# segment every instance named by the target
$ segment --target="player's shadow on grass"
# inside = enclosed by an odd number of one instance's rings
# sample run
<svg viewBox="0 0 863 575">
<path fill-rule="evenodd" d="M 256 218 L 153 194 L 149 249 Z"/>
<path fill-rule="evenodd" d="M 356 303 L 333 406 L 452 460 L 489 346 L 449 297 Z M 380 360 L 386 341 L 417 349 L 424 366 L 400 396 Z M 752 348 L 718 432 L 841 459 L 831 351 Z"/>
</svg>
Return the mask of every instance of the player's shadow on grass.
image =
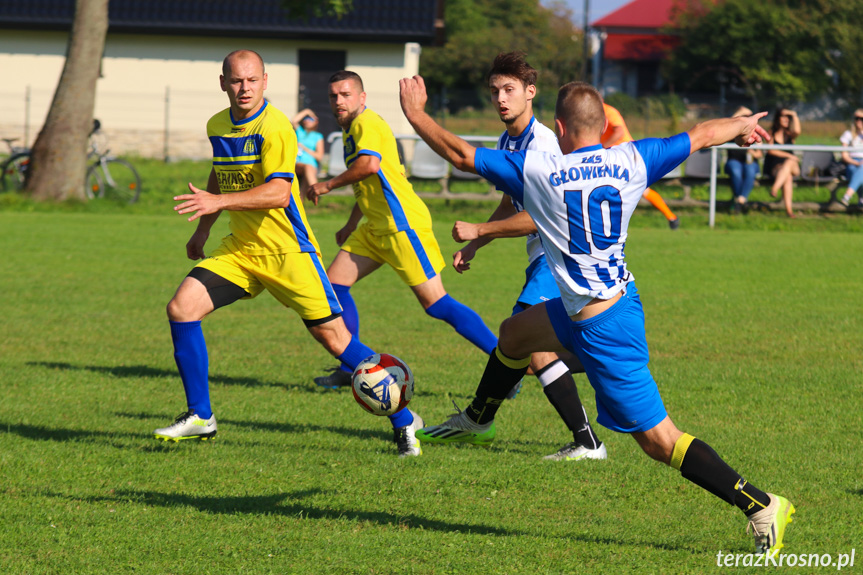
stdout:
<svg viewBox="0 0 863 575">
<path fill-rule="evenodd" d="M 451 533 L 458 532 L 477 534 L 506 536 L 527 534 L 520 531 L 475 524 L 444 521 L 425 518 L 414 514 L 398 514 L 381 511 L 361 511 L 346 509 L 334 509 L 329 506 L 318 507 L 312 502 L 303 503 L 303 500 L 325 493 L 320 488 L 303 491 L 249 496 L 220 497 L 216 496 L 198 496 L 185 494 L 130 490 L 118 490 L 109 496 L 75 497 L 60 495 L 55 496 L 76 500 L 83 500 L 91 503 L 108 502 L 116 503 L 127 502 L 170 508 L 190 507 L 205 513 L 235 515 L 240 513 L 255 515 L 280 515 L 288 517 L 309 519 L 360 521 Z"/>
<path fill-rule="evenodd" d="M 76 430 L 25 424 L 13 424 L 0 421 L 0 436 L 4 433 L 14 434 L 24 438 L 39 441 L 108 443 L 121 448 L 127 448 L 128 444 L 111 443 L 111 439 L 139 439 L 143 436 L 139 433 L 125 432 L 112 432 L 88 430 Z"/>
<path fill-rule="evenodd" d="M 120 366 L 102 366 L 74 365 L 64 362 L 26 362 L 26 365 L 73 371 L 89 371 L 124 378 L 170 378 L 180 380 L 177 370 L 168 370 L 142 365 Z M 226 385 L 233 385 L 249 387 L 261 387 L 265 386 L 278 387 L 289 390 L 309 391 L 313 390 L 317 391 L 316 387 L 312 384 L 273 382 L 265 382 L 255 378 L 247 377 L 236 377 L 217 374 L 210 374 L 209 379 L 211 383 Z"/>
<path fill-rule="evenodd" d="M 105 446 L 123 450 L 135 449 L 139 450 L 162 452 L 170 448 L 161 442 L 154 442 L 151 428 L 133 431 L 112 431 L 78 430 L 17 423 L 13 424 L 0 421 L 0 438 L 4 433 L 13 434 L 30 441 L 44 441 L 60 443 L 84 443 Z M 233 443 L 247 449 L 247 444 Z"/>
<path fill-rule="evenodd" d="M 228 435 L 232 426 L 242 428 L 247 431 L 292 434 L 327 432 L 340 434 L 352 438 L 392 441 L 392 430 L 383 425 L 381 431 L 338 426 L 333 426 L 304 423 L 294 423 L 287 421 L 251 421 L 226 418 L 218 418 L 220 430 L 216 440 L 220 440 L 223 436 Z M 149 421 L 154 425 L 166 423 L 165 414 L 141 412 L 114 412 L 117 417 L 136 419 Z M 361 417 L 365 414 L 360 413 Z"/>
<path fill-rule="evenodd" d="M 152 431 L 159 425 L 154 423 L 151 427 L 143 427 L 134 431 L 113 431 L 79 430 L 18 423 L 14 424 L 0 421 L 0 437 L 7 433 L 16 435 L 27 440 L 63 443 L 83 443 L 106 446 L 126 450 L 132 449 L 150 452 L 164 452 L 173 448 L 175 444 L 167 444 L 153 439 Z M 264 442 L 250 442 L 244 439 L 232 439 L 229 435 L 227 438 L 219 437 L 220 443 L 244 449 L 256 446 L 271 448 L 272 444 Z M 321 428 L 360 438 L 364 435 L 386 440 L 385 434 L 365 434 L 360 431 L 341 428 L 334 430 L 327 428 Z M 293 426 L 285 423 L 283 431 L 299 433 L 306 431 L 315 431 L 307 426 Z M 163 416 L 159 421 L 163 425 L 166 421 Z"/>
<path fill-rule="evenodd" d="M 462 523 L 425 518 L 414 514 L 397 514 L 380 511 L 363 511 L 318 507 L 310 502 L 304 504 L 302 500 L 328 493 L 323 490 L 316 488 L 302 491 L 251 496 L 218 497 L 133 490 L 118 490 L 107 496 L 78 497 L 52 493 L 46 495 L 76 501 L 84 501 L 90 503 L 131 503 L 169 508 L 190 507 L 204 513 L 234 515 L 242 513 L 252 515 L 279 515 L 287 517 L 307 519 L 362 521 L 370 522 L 385 526 L 389 525 L 449 533 L 457 532 L 481 535 L 506 536 L 536 536 L 542 533 L 542 526 L 538 527 L 538 532 L 504 528 L 478 524 Z M 658 542 L 653 540 L 623 540 L 587 534 L 565 534 L 565 540 L 605 545 L 614 550 L 624 545 L 642 548 L 648 546 L 669 551 L 692 551 L 690 547 Z M 748 548 L 740 547 L 741 552 Z"/>
</svg>

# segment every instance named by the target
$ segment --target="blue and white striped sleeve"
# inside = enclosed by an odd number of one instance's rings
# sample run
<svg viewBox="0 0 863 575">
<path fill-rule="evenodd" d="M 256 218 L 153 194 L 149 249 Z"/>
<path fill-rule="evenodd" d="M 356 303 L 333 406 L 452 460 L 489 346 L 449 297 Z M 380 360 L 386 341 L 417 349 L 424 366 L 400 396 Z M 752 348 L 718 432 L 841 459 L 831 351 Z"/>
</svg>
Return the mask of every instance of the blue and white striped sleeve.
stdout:
<svg viewBox="0 0 863 575">
<path fill-rule="evenodd" d="M 519 202 L 523 204 L 524 186 L 524 178 L 523 173 L 525 157 L 525 152 L 509 152 L 501 150 L 494 150 L 487 148 L 477 148 L 475 155 L 475 168 L 477 173 L 494 184 L 499 189 Z"/>
<path fill-rule="evenodd" d="M 687 133 L 682 133 L 668 138 L 648 138 L 632 142 L 644 161 L 647 168 L 647 186 L 649 187 L 687 159 L 690 155 L 691 141 Z"/>
</svg>

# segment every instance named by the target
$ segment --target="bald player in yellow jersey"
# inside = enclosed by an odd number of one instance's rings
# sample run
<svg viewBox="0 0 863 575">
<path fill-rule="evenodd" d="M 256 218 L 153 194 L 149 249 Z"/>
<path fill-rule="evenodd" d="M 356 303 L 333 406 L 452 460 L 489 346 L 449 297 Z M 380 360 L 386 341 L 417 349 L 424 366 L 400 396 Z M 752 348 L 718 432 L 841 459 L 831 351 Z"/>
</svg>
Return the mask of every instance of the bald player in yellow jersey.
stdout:
<svg viewBox="0 0 863 575">
<path fill-rule="evenodd" d="M 228 96 L 230 107 L 212 117 L 206 126 L 214 157 L 206 191 L 189 184 L 190 193 L 176 196 L 175 211 L 199 223 L 185 249 L 190 260 L 202 259 L 185 278 L 167 307 L 174 349 L 174 355 L 186 393 L 187 409 L 169 426 L 155 430 L 154 436 L 167 442 L 194 439 L 207 440 L 215 436 L 217 429 L 208 391 L 208 354 L 200 321 L 216 309 L 267 290 L 282 304 L 296 311 L 313 337 L 332 355 L 352 368 L 375 352 L 349 333 L 341 316 L 342 309 L 322 265 L 319 246 L 308 223 L 297 185 L 294 185 L 298 144 L 290 119 L 263 98 L 268 79 L 259 53 L 240 49 L 225 57 L 220 78 L 221 88 Z M 391 416 L 399 456 L 421 454 L 414 432 L 423 426 L 422 419 L 406 408 Z M 231 232 L 208 258 L 203 251 L 211 228 L 222 211 L 229 212 Z"/>
<path fill-rule="evenodd" d="M 446 265 L 432 230 L 431 216 L 425 204 L 414 192 L 398 156 L 396 141 L 387 123 L 377 114 L 366 107 L 366 95 L 360 75 L 343 69 L 329 79 L 329 98 L 332 111 L 342 130 L 346 171 L 327 181 L 317 183 L 308 190 L 307 197 L 317 204 L 319 197 L 337 188 L 352 184 L 356 203 L 346 225 L 336 233 L 336 240 L 341 249 L 327 271 L 344 311 L 345 324 L 355 337 L 359 332 L 359 318 L 350 290 L 351 286 L 386 263 L 392 267 L 403 281 L 409 286 L 428 315 L 447 322 L 461 335 L 488 354 L 494 349 L 498 340 L 477 313 L 447 294 L 441 281 L 440 272 Z M 320 386 L 336 388 L 350 384 L 350 374 L 345 363 L 329 375 L 314 379 Z M 364 215 L 367 222 L 357 226 Z"/>
<path fill-rule="evenodd" d="M 601 143 L 604 148 L 608 148 L 615 145 L 626 142 L 634 141 L 619 111 L 610 105 L 603 103 L 604 110 L 607 120 L 607 126 L 601 137 Z M 649 202 L 667 218 L 670 228 L 674 230 L 679 228 L 679 219 L 670 209 L 660 195 L 655 191 L 648 187 L 642 196 Z"/>
</svg>

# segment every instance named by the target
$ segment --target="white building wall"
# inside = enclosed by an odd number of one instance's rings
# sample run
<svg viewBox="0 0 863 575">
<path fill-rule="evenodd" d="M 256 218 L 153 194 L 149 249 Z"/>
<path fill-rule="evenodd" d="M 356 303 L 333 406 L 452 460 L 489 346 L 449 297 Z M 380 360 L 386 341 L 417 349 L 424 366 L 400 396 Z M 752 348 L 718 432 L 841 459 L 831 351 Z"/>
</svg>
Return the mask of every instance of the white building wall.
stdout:
<svg viewBox="0 0 863 575">
<path fill-rule="evenodd" d="M 418 73 L 420 47 L 416 44 L 376 44 L 311 42 L 307 41 L 109 34 L 102 63 L 102 75 L 97 84 L 95 115 L 101 121 L 112 151 L 150 157 L 207 157 L 211 154 L 205 131 L 206 120 L 229 104 L 219 85 L 222 58 L 230 51 L 241 48 L 254 49 L 264 57 L 268 78 L 267 98 L 289 116 L 296 114 L 299 82 L 298 49 L 344 49 L 347 53 L 347 67 L 363 76 L 368 96 L 368 105 L 389 121 L 395 133 L 412 133 L 399 108 L 398 79 Z M 0 71 L 6 79 L 15 79 L 0 86 L 0 137 L 26 137 L 28 146 L 33 143 L 46 116 L 65 61 L 67 34 L 63 32 L 4 31 L 0 36 Z"/>
</svg>

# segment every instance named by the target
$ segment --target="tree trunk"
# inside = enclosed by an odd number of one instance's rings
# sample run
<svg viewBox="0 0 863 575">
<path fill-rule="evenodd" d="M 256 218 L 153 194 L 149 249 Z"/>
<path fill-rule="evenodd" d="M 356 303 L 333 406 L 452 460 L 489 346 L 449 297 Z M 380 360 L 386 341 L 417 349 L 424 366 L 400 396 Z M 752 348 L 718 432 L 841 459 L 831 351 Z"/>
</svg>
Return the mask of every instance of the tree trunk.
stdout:
<svg viewBox="0 0 863 575">
<path fill-rule="evenodd" d="M 108 0 L 76 0 L 75 15 L 67 47 L 67 58 L 46 121 L 34 144 L 27 176 L 26 190 L 37 200 L 62 200 L 70 198 L 84 199 L 84 192 L 88 136 L 92 128 L 96 86 L 99 75 L 108 24 Z"/>
</svg>

